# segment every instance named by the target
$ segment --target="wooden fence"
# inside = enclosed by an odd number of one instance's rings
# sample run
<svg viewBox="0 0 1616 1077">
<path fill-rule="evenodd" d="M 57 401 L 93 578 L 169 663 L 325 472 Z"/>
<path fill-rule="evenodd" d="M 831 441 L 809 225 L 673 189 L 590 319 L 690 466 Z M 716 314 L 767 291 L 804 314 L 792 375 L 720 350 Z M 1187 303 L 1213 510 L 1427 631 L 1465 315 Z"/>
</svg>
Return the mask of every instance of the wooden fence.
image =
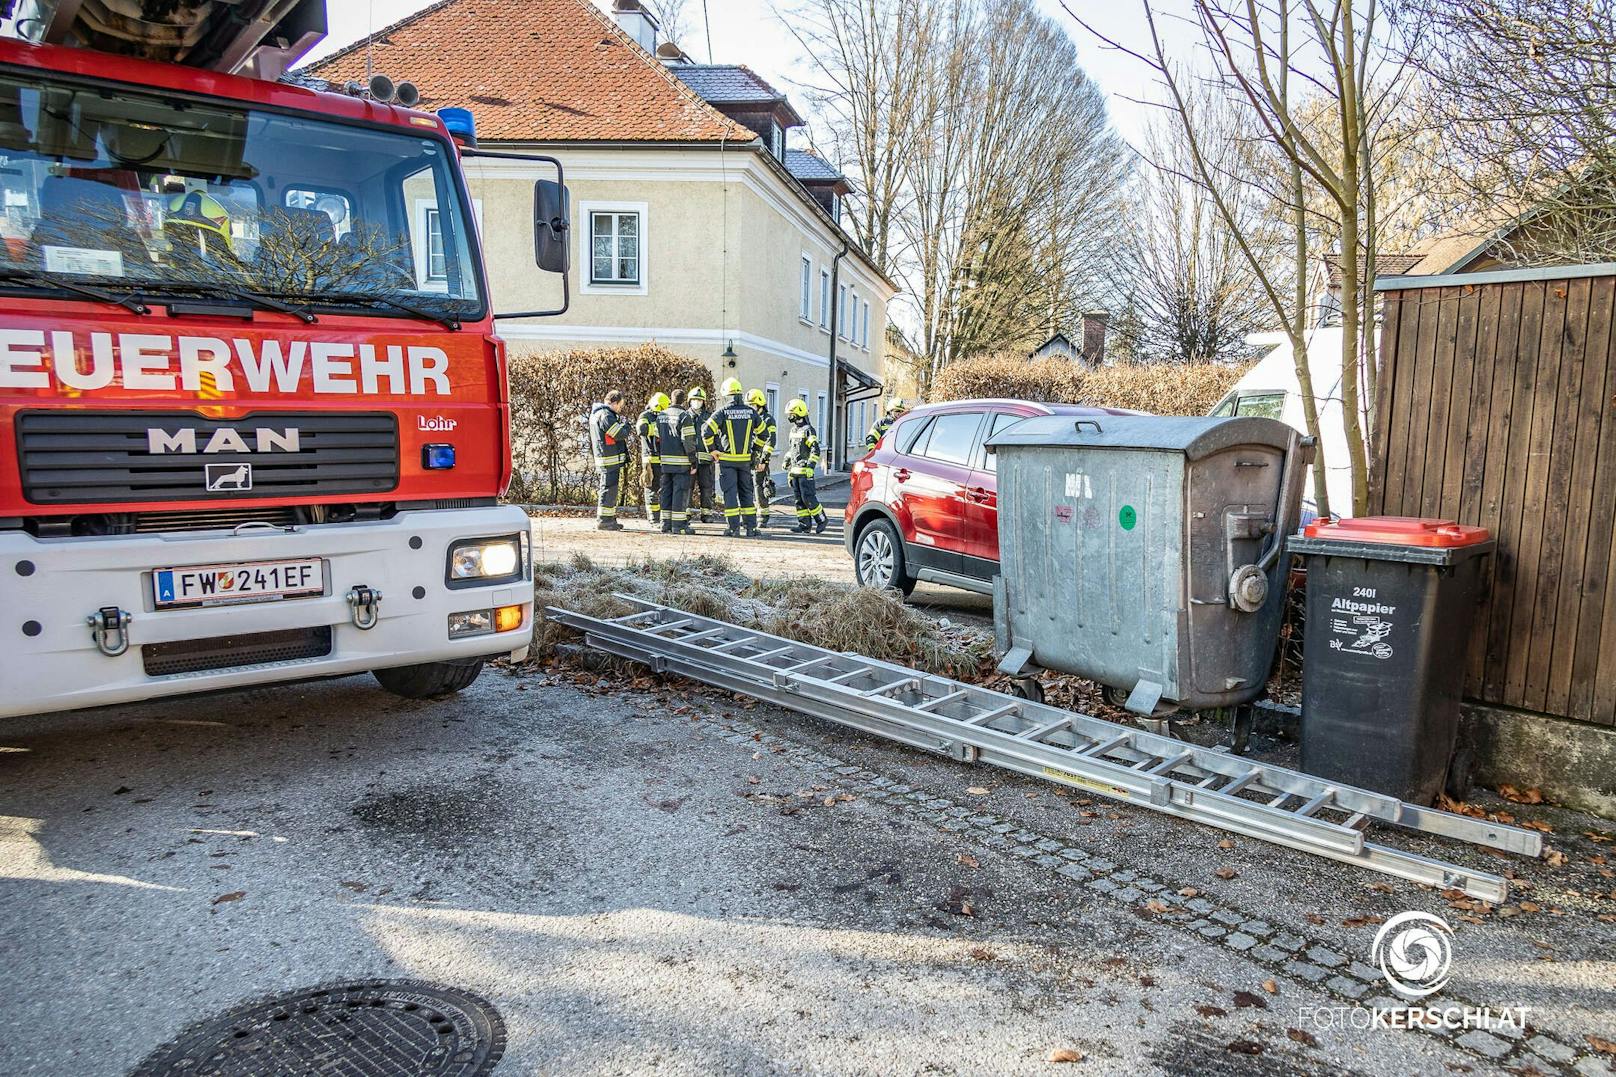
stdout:
<svg viewBox="0 0 1616 1077">
<path fill-rule="evenodd" d="M 1610 725 L 1616 724 L 1616 354 L 1616 264 L 1431 278 L 1395 278 L 1379 282 L 1385 303 L 1370 500 L 1372 513 L 1450 518 L 1491 529 L 1499 544 L 1485 571 L 1490 585 L 1475 628 L 1465 695 L 1472 700 Z"/>
</svg>

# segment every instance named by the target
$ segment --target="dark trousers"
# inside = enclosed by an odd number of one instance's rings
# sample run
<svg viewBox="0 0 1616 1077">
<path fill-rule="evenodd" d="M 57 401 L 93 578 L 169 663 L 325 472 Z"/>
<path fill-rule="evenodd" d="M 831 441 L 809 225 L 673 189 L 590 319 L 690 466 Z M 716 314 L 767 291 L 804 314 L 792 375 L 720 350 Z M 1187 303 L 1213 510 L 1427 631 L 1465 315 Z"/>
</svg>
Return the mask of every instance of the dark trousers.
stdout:
<svg viewBox="0 0 1616 1077">
<path fill-rule="evenodd" d="M 663 526 L 664 530 L 672 530 L 686 525 L 689 517 L 688 508 L 692 477 L 686 467 L 664 464 L 661 468 L 660 488 L 659 492 Z"/>
<path fill-rule="evenodd" d="M 796 505 L 796 515 L 801 526 L 825 517 L 825 512 L 817 497 L 815 477 L 811 475 L 803 476 L 794 474 L 789 478 Z"/>
<path fill-rule="evenodd" d="M 751 466 L 749 461 L 719 461 L 719 477 L 724 506 L 725 523 L 730 532 L 737 532 L 743 524 L 748 531 L 756 530 L 756 510 L 754 498 L 754 486 L 751 476 Z"/>
<path fill-rule="evenodd" d="M 770 514 L 770 504 L 767 489 L 769 474 L 766 461 L 762 471 L 754 470 L 752 474 L 756 511 L 762 522 L 766 523 Z"/>
<path fill-rule="evenodd" d="M 621 475 L 624 466 L 622 460 L 614 463 L 600 465 L 598 508 L 598 517 L 602 519 L 615 518 L 621 499 Z"/>
<path fill-rule="evenodd" d="M 706 461 L 698 461 L 696 474 L 692 485 L 691 508 L 698 508 L 705 517 L 709 512 L 722 510 L 722 504 L 715 497 L 715 462 L 710 459 Z"/>
</svg>

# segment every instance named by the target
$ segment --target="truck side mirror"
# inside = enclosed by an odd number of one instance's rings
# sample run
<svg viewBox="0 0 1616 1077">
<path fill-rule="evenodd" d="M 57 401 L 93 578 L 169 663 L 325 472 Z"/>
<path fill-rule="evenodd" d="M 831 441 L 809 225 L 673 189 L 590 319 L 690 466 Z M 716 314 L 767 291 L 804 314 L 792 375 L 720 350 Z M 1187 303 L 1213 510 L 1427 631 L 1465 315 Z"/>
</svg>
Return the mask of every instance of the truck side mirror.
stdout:
<svg viewBox="0 0 1616 1077">
<path fill-rule="evenodd" d="M 535 182 L 534 197 L 534 230 L 536 263 L 543 271 L 566 275 L 570 269 L 570 197 L 567 189 L 561 181 L 540 180 Z"/>
</svg>

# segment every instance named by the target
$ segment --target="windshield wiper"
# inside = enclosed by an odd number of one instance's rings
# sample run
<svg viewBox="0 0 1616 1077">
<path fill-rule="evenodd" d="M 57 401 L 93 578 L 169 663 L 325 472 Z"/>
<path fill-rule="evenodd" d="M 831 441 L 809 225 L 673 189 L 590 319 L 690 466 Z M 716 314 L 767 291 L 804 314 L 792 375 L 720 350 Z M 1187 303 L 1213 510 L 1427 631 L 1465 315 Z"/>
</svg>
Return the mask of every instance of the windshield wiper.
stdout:
<svg viewBox="0 0 1616 1077">
<path fill-rule="evenodd" d="M 37 287 L 58 288 L 122 307 L 136 314 L 145 315 L 150 313 L 150 307 L 133 293 L 121 295 L 96 287 L 61 279 L 48 273 L 15 269 L 0 270 L 0 282 L 13 282 L 30 284 Z"/>
<path fill-rule="evenodd" d="M 163 294 L 172 294 L 188 291 L 211 297 L 228 296 L 265 309 L 273 310 L 295 316 L 305 324 L 316 324 L 318 317 L 305 307 L 283 301 L 265 294 L 217 281 L 161 281 L 154 290 Z"/>
<path fill-rule="evenodd" d="M 439 313 L 382 294 L 353 292 L 321 293 L 317 300 L 323 303 L 331 303 L 380 304 L 392 307 L 421 319 L 434 321 L 451 330 L 460 330 L 462 322 L 456 315 Z"/>
</svg>

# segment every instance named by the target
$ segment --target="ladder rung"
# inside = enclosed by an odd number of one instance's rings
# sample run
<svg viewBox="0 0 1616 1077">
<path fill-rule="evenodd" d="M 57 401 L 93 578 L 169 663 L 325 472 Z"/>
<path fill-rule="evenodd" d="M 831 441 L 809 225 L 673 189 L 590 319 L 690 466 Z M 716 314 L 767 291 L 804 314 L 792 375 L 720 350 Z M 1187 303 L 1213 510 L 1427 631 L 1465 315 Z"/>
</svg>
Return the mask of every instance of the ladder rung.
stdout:
<svg viewBox="0 0 1616 1077">
<path fill-rule="evenodd" d="M 658 615 L 664 611 L 660 607 L 637 612 L 606 620 L 607 624 L 631 625 L 633 622 Z"/>
<path fill-rule="evenodd" d="M 918 684 L 918 680 L 914 678 L 903 678 L 892 682 L 862 691 L 860 695 L 866 697 L 885 694 Z"/>
<path fill-rule="evenodd" d="M 1020 704 L 1012 703 L 963 719 L 963 724 L 971 726 L 981 726 L 998 718 L 1013 714 L 1019 714 Z"/>
<path fill-rule="evenodd" d="M 784 668 L 779 672 L 790 673 L 794 673 L 802 671 L 830 660 L 838 656 L 828 655 L 823 655 L 814 657 Z"/>
<path fill-rule="evenodd" d="M 1220 789 L 1215 791 L 1219 793 L 1232 796 L 1240 792 L 1257 780 L 1259 776 L 1259 772 L 1254 769 L 1241 775 Z"/>
<path fill-rule="evenodd" d="M 922 711 L 929 711 L 953 701 L 966 697 L 969 693 L 964 690 L 958 690 L 936 697 L 918 705 L 915 709 Z"/>
<path fill-rule="evenodd" d="M 1108 751 L 1130 741 L 1133 737 L 1133 733 L 1122 733 L 1082 749 L 1078 754 L 1095 757 L 1103 756 Z"/>
<path fill-rule="evenodd" d="M 1272 807 L 1277 807 L 1284 802 L 1290 799 L 1294 794 L 1289 792 L 1281 791 L 1267 803 Z"/>
<path fill-rule="evenodd" d="M 1352 815 L 1342 824 L 1344 827 L 1355 830 L 1359 830 L 1365 827 L 1368 819 L 1367 814 L 1359 812 Z"/>
<path fill-rule="evenodd" d="M 676 642 L 686 643 L 703 639 L 715 635 L 719 634 L 727 630 L 727 626 L 719 626 L 677 637 Z"/>
<path fill-rule="evenodd" d="M 1056 731 L 1070 726 L 1073 721 L 1069 718 L 1063 718 L 1015 735 L 1016 739 L 1029 740 L 1035 742 L 1040 741 L 1046 736 Z"/>
<path fill-rule="evenodd" d="M 695 623 L 692 618 L 681 618 L 665 622 L 661 622 L 643 629 L 646 633 L 654 635 Z"/>
<path fill-rule="evenodd" d="M 872 667 L 865 666 L 849 671 L 845 672 L 829 678 L 824 678 L 824 682 L 830 684 L 837 684 L 847 680 L 850 680 L 861 675 L 869 674 L 874 672 Z"/>
<path fill-rule="evenodd" d="M 758 654 L 750 657 L 754 661 L 763 661 L 780 655 L 789 653 L 797 648 L 793 646 L 789 645 Z"/>
<path fill-rule="evenodd" d="M 1181 765 L 1194 759 L 1194 751 L 1184 751 L 1176 756 L 1165 759 L 1159 764 L 1145 772 L 1151 775 L 1167 774 Z"/>
<path fill-rule="evenodd" d="M 1296 815 L 1306 817 L 1311 816 L 1328 803 L 1336 791 L 1332 787 L 1326 789 L 1295 810 Z"/>
<path fill-rule="evenodd" d="M 715 652 L 727 650 L 731 648 L 753 643 L 756 643 L 753 637 L 743 637 L 724 641 L 713 646 L 708 649 Z"/>
</svg>

